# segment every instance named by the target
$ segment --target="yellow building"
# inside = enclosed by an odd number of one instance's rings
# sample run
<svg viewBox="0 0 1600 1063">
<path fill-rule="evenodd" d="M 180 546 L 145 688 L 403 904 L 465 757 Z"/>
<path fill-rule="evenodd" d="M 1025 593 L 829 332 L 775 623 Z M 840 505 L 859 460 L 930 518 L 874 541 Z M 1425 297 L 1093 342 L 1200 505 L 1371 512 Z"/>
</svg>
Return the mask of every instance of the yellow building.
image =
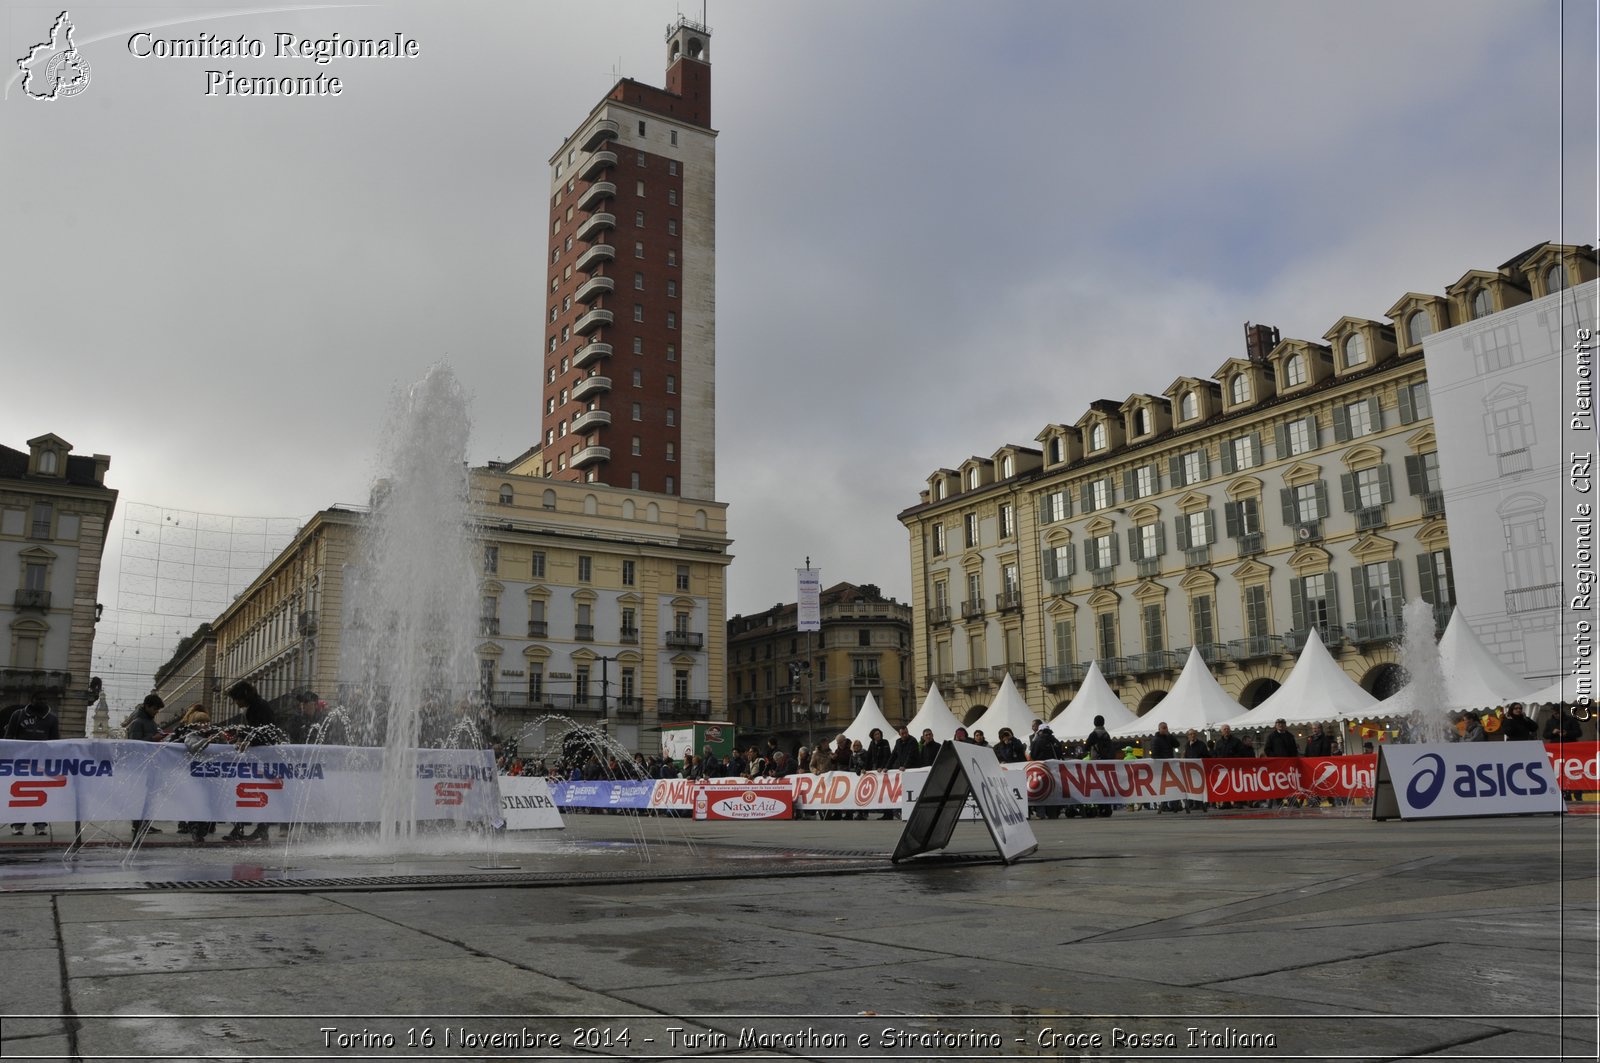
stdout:
<svg viewBox="0 0 1600 1063">
<path fill-rule="evenodd" d="M 726 568 L 730 560 L 724 505 L 674 496 L 520 475 L 507 463 L 472 469 L 472 494 L 483 550 L 477 637 L 478 693 L 493 707 L 495 732 L 511 737 L 540 716 L 554 713 L 594 724 L 604 719 L 612 735 L 634 750 L 655 751 L 660 721 L 715 717 L 724 707 Z M 314 516 L 290 544 L 213 624 L 220 689 L 249 678 L 268 699 L 286 707 L 296 690 L 312 689 L 331 702 L 339 699 L 343 575 L 356 562 L 363 513 L 331 508 Z"/>
</svg>

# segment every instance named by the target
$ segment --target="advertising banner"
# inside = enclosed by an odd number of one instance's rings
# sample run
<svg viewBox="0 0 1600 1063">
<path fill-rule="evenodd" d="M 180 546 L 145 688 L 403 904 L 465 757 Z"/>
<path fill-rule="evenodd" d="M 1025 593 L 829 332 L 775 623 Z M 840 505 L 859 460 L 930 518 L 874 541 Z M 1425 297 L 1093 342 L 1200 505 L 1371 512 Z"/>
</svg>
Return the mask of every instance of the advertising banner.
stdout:
<svg viewBox="0 0 1600 1063">
<path fill-rule="evenodd" d="M 820 600 L 821 586 L 821 574 L 819 569 L 809 568 L 796 569 L 797 579 L 797 630 L 801 632 L 816 632 L 821 630 Z"/>
<path fill-rule="evenodd" d="M 501 816 L 508 830 L 562 829 L 564 825 L 546 780 L 535 776 L 506 776 L 499 777 L 499 787 Z"/>
<path fill-rule="evenodd" d="M 696 788 L 694 802 L 694 818 L 698 820 L 753 820 L 792 819 L 794 811 L 794 790 L 788 783 L 706 783 Z"/>
<path fill-rule="evenodd" d="M 1025 789 L 1029 803 L 1035 805 L 1120 805 L 1205 798 L 1206 776 L 1201 766 L 1212 762 L 1169 759 L 1158 759 L 1127 761 L 1039 761 L 1004 766 L 1010 771 L 1026 773 Z"/>
<path fill-rule="evenodd" d="M 859 775 L 848 772 L 831 772 L 818 775 L 795 775 L 788 780 L 793 785 L 795 806 L 805 811 L 887 811 L 900 807 L 902 800 L 902 772 L 897 769 L 864 773 Z"/>
<path fill-rule="evenodd" d="M 651 801 L 658 782 L 650 780 L 600 780 L 556 783 L 551 788 L 551 795 L 558 808 L 618 808 L 641 809 L 656 807 Z M 687 809 L 689 805 L 686 799 L 681 807 Z"/>
<path fill-rule="evenodd" d="M 1374 819 L 1470 817 L 1563 812 L 1563 799 L 1550 759 L 1543 746 L 1532 742 L 1464 742 L 1426 744 L 1386 745 L 1379 750 L 1375 782 Z"/>
<path fill-rule="evenodd" d="M 1550 743 L 1544 746 L 1551 760 L 1560 789 L 1564 791 L 1583 792 L 1600 791 L 1600 742 Z"/>
</svg>

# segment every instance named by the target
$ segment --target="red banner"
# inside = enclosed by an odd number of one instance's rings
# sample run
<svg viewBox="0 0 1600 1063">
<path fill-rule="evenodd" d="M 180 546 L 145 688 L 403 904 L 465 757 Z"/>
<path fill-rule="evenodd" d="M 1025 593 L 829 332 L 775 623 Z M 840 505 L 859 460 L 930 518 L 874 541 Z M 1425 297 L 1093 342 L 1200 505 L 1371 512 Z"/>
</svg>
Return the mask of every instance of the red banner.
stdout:
<svg viewBox="0 0 1600 1063">
<path fill-rule="evenodd" d="M 1563 791 L 1600 791 L 1600 742 L 1571 742 L 1559 744 L 1546 742 L 1545 747 L 1551 759 L 1560 787 Z"/>
<path fill-rule="evenodd" d="M 746 783 L 740 784 L 708 783 L 697 786 L 694 791 L 693 818 L 699 820 L 745 820 L 792 819 L 794 811 L 794 790 L 788 783 Z"/>
</svg>

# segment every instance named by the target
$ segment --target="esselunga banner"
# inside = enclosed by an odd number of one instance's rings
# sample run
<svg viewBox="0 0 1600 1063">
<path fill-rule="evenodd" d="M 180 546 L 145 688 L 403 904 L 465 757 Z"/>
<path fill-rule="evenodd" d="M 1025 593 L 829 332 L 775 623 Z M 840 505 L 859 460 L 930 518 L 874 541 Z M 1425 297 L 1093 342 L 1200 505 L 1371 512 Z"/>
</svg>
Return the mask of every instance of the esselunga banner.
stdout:
<svg viewBox="0 0 1600 1063">
<path fill-rule="evenodd" d="M 12 822 L 83 822 L 138 819 L 259 823 L 308 822 L 372 822 L 382 820 L 387 757 L 399 757 L 395 770 L 411 784 L 399 795 L 397 815 L 418 819 L 478 822 L 494 819 L 499 803 L 496 772 L 491 751 L 422 749 L 388 752 L 382 748 L 284 745 L 250 747 L 242 751 L 220 743 L 192 753 L 183 744 L 96 739 L 49 742 L 0 741 L 0 793 Z"/>
</svg>

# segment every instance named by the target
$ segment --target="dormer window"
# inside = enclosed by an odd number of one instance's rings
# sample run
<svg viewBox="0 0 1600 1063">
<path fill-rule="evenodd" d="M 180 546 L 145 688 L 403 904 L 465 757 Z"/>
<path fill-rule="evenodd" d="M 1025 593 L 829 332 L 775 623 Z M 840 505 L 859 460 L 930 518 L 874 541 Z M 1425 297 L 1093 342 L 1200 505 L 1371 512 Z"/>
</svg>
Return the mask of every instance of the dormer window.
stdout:
<svg viewBox="0 0 1600 1063">
<path fill-rule="evenodd" d="M 1243 372 L 1232 377 L 1230 384 L 1230 395 L 1232 403 L 1236 405 L 1247 403 L 1250 399 L 1250 380 Z"/>
<path fill-rule="evenodd" d="M 58 456 L 55 450 L 45 449 L 39 455 L 38 470 L 41 475 L 56 475 L 58 467 Z"/>
<path fill-rule="evenodd" d="M 1149 413 L 1143 406 L 1134 410 L 1133 421 L 1134 436 L 1143 436 L 1150 431 Z"/>
<path fill-rule="evenodd" d="M 1060 436 L 1049 439 L 1049 459 L 1052 464 L 1060 463 L 1063 459 L 1063 446 Z"/>
<path fill-rule="evenodd" d="M 1286 387 L 1291 387 L 1304 384 L 1307 378 L 1305 357 L 1300 354 L 1295 354 L 1288 357 L 1284 363 L 1284 378 Z"/>
<path fill-rule="evenodd" d="M 1546 294 L 1553 294 L 1564 290 L 1567 286 L 1567 274 L 1564 264 L 1557 263 L 1549 268 L 1545 275 L 1545 284 Z"/>
<path fill-rule="evenodd" d="M 1106 448 L 1107 442 L 1107 434 L 1105 425 L 1102 423 L 1097 423 L 1091 428 L 1090 439 L 1090 446 L 1091 450 L 1098 451 Z"/>
<path fill-rule="evenodd" d="M 944 500 L 947 496 L 947 490 L 945 482 L 942 479 L 935 484 L 934 493 L 935 500 Z"/>
<path fill-rule="evenodd" d="M 977 489 L 980 485 L 980 478 L 978 468 L 969 469 L 968 480 L 968 489 Z"/>
<path fill-rule="evenodd" d="M 1180 419 L 1186 421 L 1194 419 L 1198 416 L 1198 402 L 1197 397 L 1193 391 L 1186 391 L 1180 401 Z"/>
<path fill-rule="evenodd" d="M 1432 319 L 1428 311 L 1424 309 L 1418 309 L 1407 318 L 1406 329 L 1410 344 L 1415 345 L 1422 343 L 1425 338 L 1433 333 Z"/>
<path fill-rule="evenodd" d="M 1014 475 L 1015 469 L 1013 456 L 1007 454 L 1002 460 L 1001 470 L 1003 478 L 1009 479 Z"/>
<path fill-rule="evenodd" d="M 1345 363 L 1347 369 L 1363 365 L 1367 362 L 1367 348 L 1365 338 L 1359 333 L 1354 333 L 1346 339 L 1344 347 Z"/>
<path fill-rule="evenodd" d="M 1492 303 L 1490 293 L 1487 287 L 1480 287 L 1474 293 L 1471 300 L 1471 310 L 1473 319 L 1479 319 L 1492 313 Z"/>
</svg>

